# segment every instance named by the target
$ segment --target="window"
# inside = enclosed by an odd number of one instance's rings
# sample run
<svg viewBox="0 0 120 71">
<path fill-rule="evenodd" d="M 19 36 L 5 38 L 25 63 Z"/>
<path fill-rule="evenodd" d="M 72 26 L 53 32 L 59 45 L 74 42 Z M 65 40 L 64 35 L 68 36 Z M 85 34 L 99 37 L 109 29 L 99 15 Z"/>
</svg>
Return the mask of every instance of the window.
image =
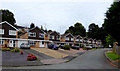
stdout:
<svg viewBox="0 0 120 71">
<path fill-rule="evenodd" d="M 71 38 L 71 42 L 72 41 L 75 39 Z"/>
<path fill-rule="evenodd" d="M 60 37 L 58 36 L 55 37 L 57 38 L 55 39 L 60 40 Z"/>
<path fill-rule="evenodd" d="M 34 41 L 29 41 L 29 44 L 33 46 L 37 45 L 36 44 L 36 42 Z"/>
<path fill-rule="evenodd" d="M 0 34 L 4 34 L 4 29 L 0 29 Z"/>
<path fill-rule="evenodd" d="M 13 30 L 9 30 L 9 35 L 16 35 L 17 32 Z"/>
<path fill-rule="evenodd" d="M 29 36 L 32 37 L 36 37 L 36 33 L 34 32 L 29 32 Z"/>
<path fill-rule="evenodd" d="M 4 40 L 0 40 L 0 45 L 4 45 Z"/>
<path fill-rule="evenodd" d="M 43 40 L 42 43 L 43 44 L 44 44 Z"/>
<path fill-rule="evenodd" d="M 54 39 L 54 36 L 50 35 L 50 39 Z"/>
<path fill-rule="evenodd" d="M 67 38 L 66 36 L 66 40 L 69 40 L 68 36 Z"/>
<path fill-rule="evenodd" d="M 42 38 L 44 38 L 44 34 L 40 33 L 39 32 L 39 37 Z"/>
<path fill-rule="evenodd" d="M 79 39 L 76 39 L 76 41 L 79 41 Z"/>
</svg>

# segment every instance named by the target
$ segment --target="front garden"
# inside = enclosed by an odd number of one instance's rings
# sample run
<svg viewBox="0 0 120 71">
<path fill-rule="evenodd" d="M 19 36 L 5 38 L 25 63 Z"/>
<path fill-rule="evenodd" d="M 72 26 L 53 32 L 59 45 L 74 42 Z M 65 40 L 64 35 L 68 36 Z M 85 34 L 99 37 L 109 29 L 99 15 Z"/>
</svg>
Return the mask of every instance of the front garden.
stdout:
<svg viewBox="0 0 120 71">
<path fill-rule="evenodd" d="M 107 52 L 107 56 L 112 60 L 116 61 L 120 61 L 120 55 L 116 54 L 111 51 L 112 52 L 108 51 L 110 52 Z"/>
</svg>

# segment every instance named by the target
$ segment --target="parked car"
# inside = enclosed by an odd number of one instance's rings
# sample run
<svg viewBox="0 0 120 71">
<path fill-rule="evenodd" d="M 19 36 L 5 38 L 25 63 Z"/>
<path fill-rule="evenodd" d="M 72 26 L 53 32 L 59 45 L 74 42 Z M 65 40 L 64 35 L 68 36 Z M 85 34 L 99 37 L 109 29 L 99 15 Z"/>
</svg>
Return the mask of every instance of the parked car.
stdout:
<svg viewBox="0 0 120 71">
<path fill-rule="evenodd" d="M 64 48 L 65 45 L 60 45 L 59 48 L 62 48 L 60 49 Z"/>
<path fill-rule="evenodd" d="M 84 46 L 87 48 L 92 48 L 92 46 L 88 45 Z"/>
<path fill-rule="evenodd" d="M 30 45 L 27 43 L 22 43 L 20 46 L 21 49 L 30 49 Z"/>
<path fill-rule="evenodd" d="M 48 47 L 50 49 L 58 50 L 59 48 L 57 45 L 53 44 L 49 44 Z"/>
<path fill-rule="evenodd" d="M 72 45 L 71 48 L 74 49 L 79 50 L 80 49 L 80 45 L 78 44 L 74 44 L 76 45 Z"/>
</svg>

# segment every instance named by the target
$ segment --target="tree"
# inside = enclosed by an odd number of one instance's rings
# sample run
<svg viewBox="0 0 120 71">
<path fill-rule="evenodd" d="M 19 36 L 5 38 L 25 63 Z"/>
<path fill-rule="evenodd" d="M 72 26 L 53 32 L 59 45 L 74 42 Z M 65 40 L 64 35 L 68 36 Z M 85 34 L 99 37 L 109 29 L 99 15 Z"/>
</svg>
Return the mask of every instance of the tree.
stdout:
<svg viewBox="0 0 120 71">
<path fill-rule="evenodd" d="M 82 37 L 86 36 L 86 31 L 83 25 L 82 24 L 77 22 L 77 23 L 73 25 L 75 26 L 70 26 L 68 30 L 65 31 L 65 35 L 67 33 L 70 33 L 74 35 L 81 35 Z"/>
<path fill-rule="evenodd" d="M 87 36 L 86 35 L 86 30 L 82 24 L 78 22 L 74 25 L 74 32 L 73 30 L 75 36 L 76 35 L 81 35 L 83 37 Z"/>
<path fill-rule="evenodd" d="M 99 39 L 99 31 L 98 33 L 99 29 L 98 25 L 97 25 L 94 23 L 93 23 L 89 25 L 88 33 L 88 37 L 91 38 L 95 39 Z"/>
<path fill-rule="evenodd" d="M 17 22 L 16 21 L 14 17 L 14 15 L 11 11 L 7 10 L 2 10 L 1 8 L 0 12 L 0 16 L 2 16 L 2 22 L 5 21 L 6 21 L 13 25 Z"/>
<path fill-rule="evenodd" d="M 41 30 L 44 30 L 42 24 L 41 26 Z"/>
<path fill-rule="evenodd" d="M 105 18 L 103 26 L 106 32 L 112 36 L 116 41 L 120 43 L 120 32 L 119 34 L 120 30 L 120 1 L 118 2 L 114 2 L 109 9 L 106 14 L 106 18 Z"/>
<path fill-rule="evenodd" d="M 34 28 L 35 27 L 34 23 L 31 23 L 30 28 Z"/>
</svg>

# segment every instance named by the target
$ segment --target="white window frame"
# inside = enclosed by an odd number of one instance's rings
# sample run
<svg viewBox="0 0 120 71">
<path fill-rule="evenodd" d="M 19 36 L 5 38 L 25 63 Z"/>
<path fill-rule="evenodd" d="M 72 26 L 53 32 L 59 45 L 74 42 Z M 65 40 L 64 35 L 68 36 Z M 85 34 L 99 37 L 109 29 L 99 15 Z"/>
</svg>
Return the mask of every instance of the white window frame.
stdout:
<svg viewBox="0 0 120 71">
<path fill-rule="evenodd" d="M 35 46 L 36 44 L 36 42 L 34 41 L 29 41 L 29 43 L 31 46 Z"/>
<path fill-rule="evenodd" d="M 74 38 L 71 38 L 71 41 L 74 41 Z"/>
<path fill-rule="evenodd" d="M 13 30 L 9 30 L 9 35 L 17 35 L 17 31 Z"/>
<path fill-rule="evenodd" d="M 4 45 L 4 40 L 1 40 L 0 38 L 0 45 Z"/>
<path fill-rule="evenodd" d="M 69 37 L 66 37 L 66 40 L 69 40 Z"/>
<path fill-rule="evenodd" d="M 76 39 L 76 41 L 79 41 L 79 39 Z"/>
<path fill-rule="evenodd" d="M 29 36 L 32 37 L 36 37 L 36 33 L 34 32 L 29 32 Z M 32 34 L 33 36 L 30 35 Z M 35 35 L 33 35 L 33 34 L 34 34 Z"/>
<path fill-rule="evenodd" d="M 0 34 L 4 34 L 4 29 L 0 29 Z"/>
<path fill-rule="evenodd" d="M 39 33 L 39 37 L 42 38 L 44 38 L 44 34 L 43 33 Z M 43 37 L 41 37 L 42 34 Z"/>
</svg>

